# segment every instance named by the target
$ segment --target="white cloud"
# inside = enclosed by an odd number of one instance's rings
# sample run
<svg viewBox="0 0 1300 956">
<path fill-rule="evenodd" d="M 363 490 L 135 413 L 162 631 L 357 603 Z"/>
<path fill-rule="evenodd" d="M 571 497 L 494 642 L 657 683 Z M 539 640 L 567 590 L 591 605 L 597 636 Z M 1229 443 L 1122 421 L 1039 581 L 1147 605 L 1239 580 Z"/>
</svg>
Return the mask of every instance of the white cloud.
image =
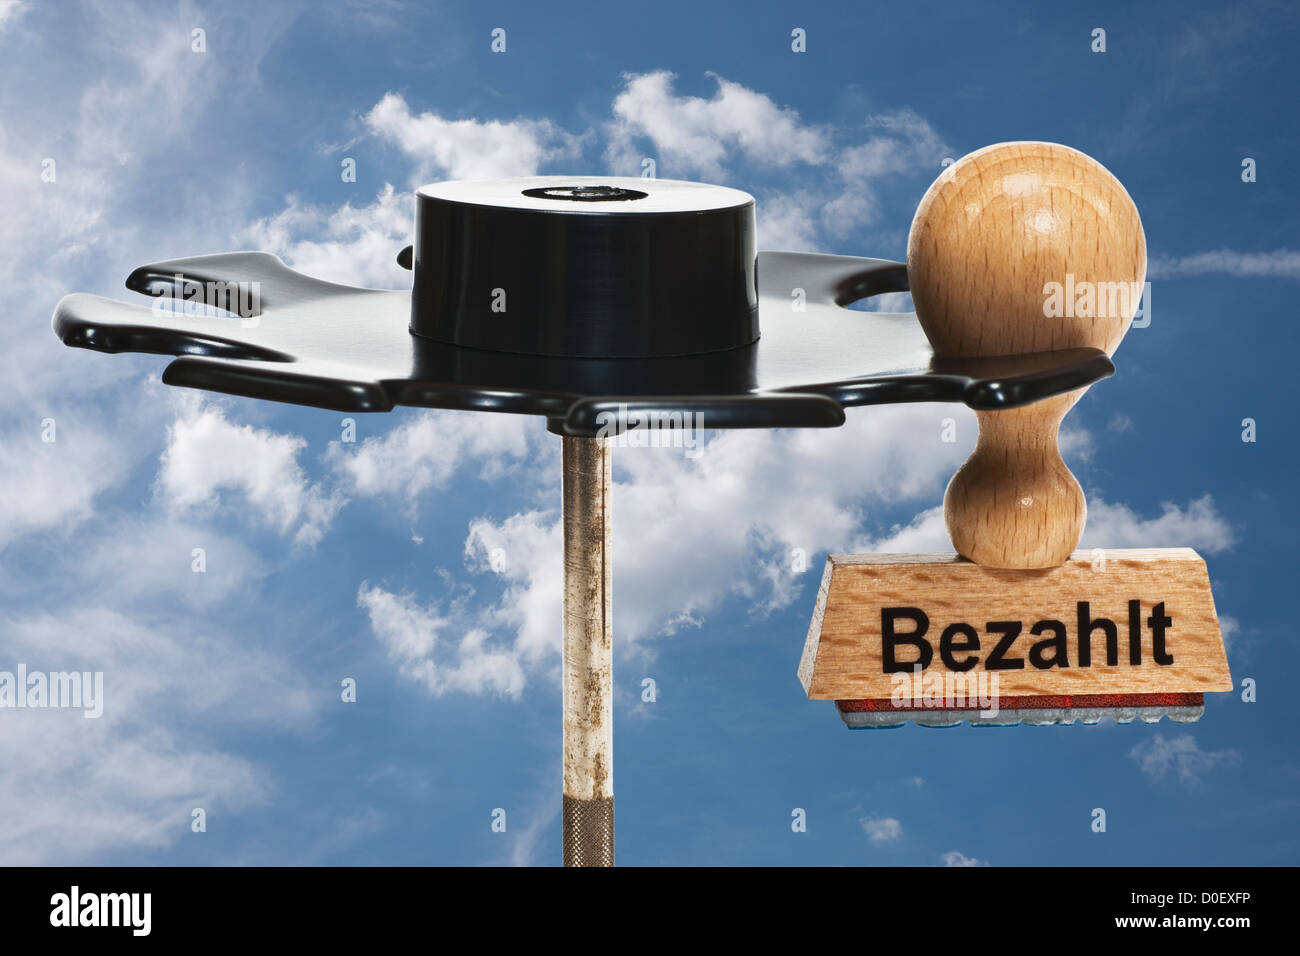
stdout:
<svg viewBox="0 0 1300 956">
<path fill-rule="evenodd" d="M 358 591 L 357 605 L 367 611 L 372 629 L 405 676 L 423 684 L 431 693 L 440 694 L 453 690 L 471 693 L 493 693 L 517 698 L 524 685 L 523 671 L 514 653 L 495 648 L 486 631 L 476 628 L 469 629 L 449 648 L 440 647 L 453 643 L 442 636 L 442 632 L 456 625 L 433 609 L 419 606 L 410 595 L 393 593 L 364 583 Z"/>
<path fill-rule="evenodd" d="M 323 834 L 315 843 L 305 860 L 299 861 L 298 865 L 325 865 L 335 858 L 359 846 L 372 843 L 383 831 L 387 822 L 383 813 L 372 807 L 363 807 L 353 811 L 333 816 L 327 825 L 320 828 Z M 265 865 L 275 865 L 274 858 Z"/>
<path fill-rule="evenodd" d="M 512 828 L 514 836 L 509 853 L 509 864 L 518 867 L 530 867 L 544 865 L 539 855 L 543 839 L 557 822 L 561 814 L 561 801 L 552 795 L 544 801 L 527 816 L 527 821 L 522 828 Z"/>
<path fill-rule="evenodd" d="M 895 842 L 903 837 L 903 831 L 900 821 L 894 818 L 886 817 L 882 818 L 868 818 L 860 821 L 864 831 L 873 843 Z"/>
<path fill-rule="evenodd" d="M 820 220 L 829 234 L 837 238 L 849 235 L 874 222 L 878 216 L 877 182 L 887 177 L 921 173 L 924 178 L 932 178 L 937 174 L 948 148 L 930 123 L 910 110 L 871 115 L 864 125 L 871 135 L 864 142 L 839 150 L 834 163 L 841 181 L 840 192 L 820 206 Z"/>
<path fill-rule="evenodd" d="M 174 182 L 159 178 L 180 163 L 187 187 L 199 178 L 186 142 L 219 96 L 229 116 L 256 71 L 203 70 L 185 42 L 159 42 L 156 13 L 139 5 L 81 5 L 77 30 L 51 29 L 34 19 L 58 14 L 51 6 L 7 4 L 0 8 L 0 21 L 11 26 L 21 10 L 28 10 L 22 37 L 12 36 L 6 65 L 13 75 L 54 70 L 32 100 L 30 83 L 0 84 L 0 185 L 5 213 L 0 219 L 0 309 L 16 319 L 0 327 L 0 344 L 6 355 L 13 426 L 0 435 L 0 547 L 35 531 L 67 532 L 92 514 L 111 490 L 130 478 L 134 466 L 155 454 L 167 404 L 143 378 L 144 369 L 156 379 L 157 356 L 104 356 L 64 347 L 53 335 L 47 321 L 54 302 L 73 289 L 121 296 L 121 281 L 132 267 L 156 257 L 159 242 L 180 230 L 195 249 L 223 247 L 232 216 L 238 217 L 247 180 L 243 176 L 204 177 L 204 188 L 173 189 Z M 275 43 L 285 16 L 270 11 L 255 31 L 247 31 L 241 54 L 254 62 L 261 47 Z M 227 12 L 211 11 L 204 24 L 213 32 L 232 22 Z M 50 445 L 40 441 L 41 421 L 53 418 L 59 439 Z M 83 76 L 67 73 L 73 59 L 94 66 Z"/>
<path fill-rule="evenodd" d="M 1219 618 L 1220 629 L 1226 650 L 1230 652 L 1234 650 L 1234 642 L 1241 630 L 1239 621 L 1234 617 L 1220 613 Z"/>
<path fill-rule="evenodd" d="M 1109 431 L 1121 433 L 1125 433 L 1131 431 L 1135 425 L 1134 421 L 1131 416 L 1123 412 L 1117 412 L 1112 417 L 1106 426 Z"/>
<path fill-rule="evenodd" d="M 948 147 L 928 121 L 909 108 L 895 112 L 874 114 L 868 117 L 864 126 L 873 133 L 864 143 L 842 151 L 837 155 L 836 164 L 842 176 L 849 181 L 871 180 L 888 174 L 911 172 L 918 166 L 938 169 Z"/>
<path fill-rule="evenodd" d="M 97 497 L 122 480 L 139 451 L 122 433 L 114 433 L 111 424 L 93 411 L 46 416 L 52 421 L 53 442 L 42 441 L 43 417 L 33 410 L 26 425 L 8 433 L 0 444 L 0 550 L 20 535 L 35 531 L 71 527 L 91 516 Z"/>
<path fill-rule="evenodd" d="M 4 31 L 8 26 L 17 21 L 22 14 L 28 9 L 28 4 L 23 0 L 0 0 L 0 32 Z"/>
<path fill-rule="evenodd" d="M 987 862 L 966 856 L 958 851 L 950 851 L 943 854 L 941 858 L 945 867 L 968 867 L 989 866 Z"/>
<path fill-rule="evenodd" d="M 450 120 L 431 112 L 413 114 L 402 95 L 389 92 L 363 117 L 365 125 L 374 135 L 397 146 L 415 162 L 418 178 L 426 181 L 435 176 L 453 179 L 487 179 L 535 174 L 542 164 L 561 158 L 574 158 L 580 155 L 582 138 L 566 132 L 548 120 L 481 121 L 472 119 Z"/>
<path fill-rule="evenodd" d="M 1063 459 L 1069 467 L 1077 463 L 1087 463 L 1091 460 L 1095 450 L 1095 440 L 1093 434 L 1085 428 L 1071 425 L 1066 425 L 1059 430 L 1058 437 L 1058 448 Z"/>
<path fill-rule="evenodd" d="M 139 375 L 151 360 L 77 354 L 58 343 L 48 326 L 48 314 L 59 297 L 73 290 L 121 296 L 122 279 L 137 265 L 160 258 L 228 248 L 230 223 L 244 219 L 250 178 L 223 166 L 216 177 L 204 166 L 212 136 L 245 107 L 244 96 L 261 95 L 256 64 L 263 50 L 275 44 L 291 16 L 287 5 L 263 5 L 255 30 L 239 11 L 216 7 L 203 13 L 210 37 L 229 29 L 240 37 L 238 69 L 218 68 L 230 60 L 190 53 L 187 31 L 160 34 L 157 10 L 141 4 L 80 4 L 71 28 L 53 4 L 31 5 L 20 36 L 7 36 L 6 65 L 9 74 L 42 77 L 39 88 L 26 81 L 0 84 L 0 203 L 0 311 L 22 319 L 0 326 L 0 343 L 9 361 L 9 387 L 26 401 L 44 397 L 42 412 L 67 413 L 65 404 Z M 214 103 L 222 125 L 210 126 Z"/>
<path fill-rule="evenodd" d="M 156 380 L 157 356 L 102 356 L 61 346 L 47 324 L 51 307 L 65 292 L 84 290 L 122 297 L 121 282 L 131 268 L 153 259 L 227 247 L 231 223 L 244 220 L 250 177 L 206 158 L 230 115 L 244 115 L 245 95 L 258 84 L 257 60 L 296 13 L 267 5 L 253 30 L 242 11 L 208 10 L 202 22 L 213 37 L 232 26 L 240 37 L 237 57 L 197 57 L 188 51 L 188 30 L 158 33 L 158 12 L 143 4 L 77 5 L 75 30 L 61 25 L 54 5 L 0 3 L 8 76 L 27 79 L 0 85 L 0 307 L 15 320 L 0 326 L 13 424 L 0 440 L 0 543 L 26 534 L 7 554 L 2 669 L 23 661 L 34 668 L 104 670 L 105 715 L 88 721 L 75 711 L 5 711 L 0 742 L 0 859 L 9 864 L 80 864 L 169 845 L 190 835 L 190 810 L 199 805 L 218 815 L 266 801 L 275 788 L 271 774 L 248 759 L 222 750 L 218 732 L 233 725 L 301 728 L 315 713 L 300 659 L 290 666 L 243 634 L 212 632 L 197 610 L 230 593 L 257 564 L 243 545 L 187 521 L 166 522 L 134 493 L 113 498 L 157 452 L 170 409 Z M 191 547 L 206 546 L 214 560 L 205 576 L 189 572 Z M 57 442 L 40 442 L 41 420 L 56 421 Z"/>
<path fill-rule="evenodd" d="M 1108 502 L 1094 495 L 1088 502 L 1087 522 L 1080 548 L 1124 548 L 1191 547 L 1213 555 L 1230 548 L 1235 544 L 1236 535 L 1229 523 L 1218 512 L 1210 495 L 1206 494 L 1189 502 L 1184 508 L 1168 501 L 1161 505 L 1162 513 L 1155 518 L 1142 519 L 1127 505 Z"/>
<path fill-rule="evenodd" d="M 297 196 L 288 196 L 285 208 L 273 216 L 259 219 L 240 232 L 237 241 L 239 245 L 277 254 L 290 266 L 300 272 L 344 285 L 377 288 L 401 288 L 410 286 L 411 273 L 396 264 L 397 252 L 412 241 L 414 226 L 413 198 L 409 192 L 397 193 L 391 185 L 387 184 L 372 203 L 360 207 L 349 204 L 328 208 L 303 203 Z"/>
<path fill-rule="evenodd" d="M 1140 770 L 1154 781 L 1173 774 L 1182 783 L 1195 783 L 1215 767 L 1237 763 L 1241 756 L 1236 750 L 1202 751 L 1191 733 L 1168 738 L 1157 732 L 1153 737 L 1134 746 L 1127 755 L 1137 762 Z"/>
<path fill-rule="evenodd" d="M 848 425 L 836 430 L 718 432 L 696 459 L 670 448 L 615 448 L 613 539 L 616 629 L 625 643 L 692 625 L 729 595 L 745 595 L 758 613 L 788 604 L 804 580 L 791 569 L 791 549 L 801 547 L 808 556 L 829 549 L 846 550 L 863 518 L 865 507 L 937 495 L 970 448 L 941 441 L 941 418 L 963 412 L 923 406 L 899 406 L 851 412 Z M 529 512 L 499 522 L 481 518 L 472 523 L 468 550 L 482 562 L 494 547 L 506 553 L 508 589 L 496 613 L 497 621 L 513 626 L 530 655 L 554 643 L 561 578 L 559 515 L 554 512 Z"/>
<path fill-rule="evenodd" d="M 471 465 L 478 467 L 480 477 L 491 481 L 510 471 L 530 456 L 529 436 L 540 432 L 540 423 L 526 416 L 494 415 L 456 411 L 422 411 L 381 436 L 365 438 L 359 445 L 332 443 L 325 457 L 340 484 L 352 495 L 383 497 L 402 507 L 414 509 L 419 495 L 430 489 L 443 487 L 452 476 Z"/>
<path fill-rule="evenodd" d="M 102 853 L 125 848 L 161 849 L 189 834 L 191 809 L 202 806 L 210 814 L 235 811 L 268 800 L 275 786 L 269 775 L 244 757 L 222 751 L 210 741 L 215 730 L 229 726 L 300 726 L 313 716 L 317 703 L 306 688 L 299 665 L 287 663 L 265 650 L 245 649 L 229 635 L 209 633 L 190 616 L 151 625 L 112 610 L 75 609 L 56 613 L 9 614 L 3 621 L 6 657 L 0 669 L 12 670 L 21 662 L 33 671 L 91 670 L 103 672 L 103 713 L 98 719 L 86 719 L 78 709 L 6 710 L 0 744 L 0 799 L 8 810 L 0 821 L 0 859 L 10 865 L 87 863 Z"/>
<path fill-rule="evenodd" d="M 1212 554 L 1231 548 L 1236 537 L 1230 525 L 1217 511 L 1210 495 L 1190 501 L 1184 508 L 1168 502 L 1161 505 L 1162 513 L 1157 517 L 1143 518 L 1126 505 L 1109 503 L 1095 496 L 1089 500 L 1086 526 L 1079 548 L 1114 548 L 1191 547 Z M 952 549 L 944 522 L 942 504 L 920 512 L 908 525 L 894 527 L 884 537 L 860 543 L 859 550 L 896 553 L 947 551 Z"/>
<path fill-rule="evenodd" d="M 907 525 L 893 527 L 886 536 L 876 540 L 864 542 L 853 550 L 883 553 L 926 553 L 952 551 L 952 546 L 946 529 L 942 503 L 921 512 Z"/>
<path fill-rule="evenodd" d="M 214 508 L 229 491 L 241 505 L 247 504 L 262 521 L 293 537 L 296 543 L 311 546 L 318 542 L 343 502 L 341 496 L 324 492 L 319 485 L 310 484 L 296 458 L 306 444 L 305 438 L 231 423 L 217 405 L 198 405 L 171 424 L 157 481 L 158 492 L 173 512 Z"/>
<path fill-rule="evenodd" d="M 317 703 L 303 675 L 301 662 L 281 660 L 274 642 L 266 636 L 250 647 L 231 640 L 231 635 L 206 626 L 184 607 L 156 608 L 140 613 L 104 607 L 72 607 L 60 612 L 33 611 L 6 616 L 7 654 L 25 654 L 30 667 L 43 670 L 82 669 L 105 671 L 105 702 L 103 722 L 125 721 L 142 709 L 158 712 L 174 711 L 200 714 L 213 723 L 254 724 L 268 715 L 298 722 L 313 715 Z"/>
<path fill-rule="evenodd" d="M 79 714 L 24 711 L 6 715 L 6 732 L 0 740 L 0 756 L 6 771 L 0 775 L 0 796 L 8 811 L 0 829 L 0 856 L 7 865 L 83 865 L 105 852 L 124 848 L 162 849 L 189 832 L 191 808 L 201 807 L 211 813 L 236 811 L 267 800 L 269 780 L 246 759 L 178 739 L 164 724 L 148 714 L 138 715 L 142 728 L 128 732 L 119 725 L 82 719 Z"/>
<path fill-rule="evenodd" d="M 155 517 L 145 513 L 98 513 L 93 534 L 77 537 L 81 586 L 78 590 L 86 604 L 110 607 L 133 606 L 147 610 L 157 607 L 161 599 L 174 598 L 189 606 L 203 608 L 225 601 L 266 570 L 266 562 L 239 538 L 191 521 Z M 202 549 L 203 571 L 194 571 L 195 549 Z"/>
<path fill-rule="evenodd" d="M 524 660 L 534 663 L 545 660 L 559 649 L 559 623 L 562 619 L 563 581 L 562 550 L 562 527 L 556 514 L 536 511 L 511 516 L 500 523 L 480 517 L 471 522 L 465 546 L 466 555 L 472 566 L 481 571 L 491 569 L 494 552 L 502 557 L 500 574 L 507 584 L 501 599 L 485 612 L 485 619 L 494 626 L 513 630 L 518 651 Z"/>
<path fill-rule="evenodd" d="M 645 74 L 626 74 L 624 88 L 613 101 L 614 120 L 606 131 L 610 142 L 606 158 L 623 173 L 639 174 L 640 157 L 636 152 L 635 141 L 648 138 L 658 155 L 659 174 L 668 178 L 686 178 L 686 173 L 721 178 L 723 162 L 739 154 L 753 162 L 783 168 L 797 163 L 814 164 L 824 161 L 829 149 L 829 134 L 822 128 L 804 124 L 795 110 L 777 105 L 770 97 L 711 73 L 717 87 L 713 97 L 678 96 L 674 91 L 674 74 L 661 70 Z"/>
<path fill-rule="evenodd" d="M 762 196 L 758 203 L 757 228 L 758 247 L 763 250 L 780 251 L 811 252 L 823 251 L 817 221 L 818 212 L 821 206 L 820 198 L 808 191 L 797 191 L 789 194 L 770 194 Z"/>
<path fill-rule="evenodd" d="M 653 636 L 695 626 L 728 595 L 744 595 L 758 614 L 789 603 L 805 579 L 791 569 L 791 549 L 799 547 L 807 554 L 847 548 L 868 516 L 864 509 L 937 495 L 970 448 L 941 441 L 941 418 L 969 412 L 914 406 L 854 411 L 847 426 L 836 431 L 718 432 L 695 459 L 669 448 L 615 448 L 614 502 L 615 628 L 624 649 Z M 476 662 L 480 654 L 505 654 L 522 669 L 552 670 L 557 659 L 562 601 L 562 532 L 557 508 L 519 512 L 502 519 L 479 517 L 470 522 L 464 550 L 470 571 L 496 576 L 505 586 L 498 599 L 474 609 L 447 609 L 442 615 L 374 587 L 365 590 L 375 632 L 397 652 L 404 673 L 424 678 L 432 689 L 514 686 L 475 677 L 475 666 L 435 656 L 439 633 L 471 634 L 477 629 L 503 636 L 498 642 L 467 642 L 460 656 Z M 502 460 L 509 466 L 525 455 L 546 488 L 555 493 L 554 472 L 513 429 L 495 435 L 431 415 L 351 450 L 332 448 L 329 456 L 351 494 L 387 494 L 404 501 L 445 480 L 450 468 Z M 940 515 L 937 529 L 947 547 Z"/>
<path fill-rule="evenodd" d="M 1213 250 L 1182 257 L 1156 256 L 1150 259 L 1148 265 L 1148 278 L 1161 279 L 1211 274 L 1222 274 L 1251 278 L 1280 278 L 1300 280 L 1300 252 L 1283 248 L 1264 252 L 1242 252 L 1226 249 Z"/>
</svg>

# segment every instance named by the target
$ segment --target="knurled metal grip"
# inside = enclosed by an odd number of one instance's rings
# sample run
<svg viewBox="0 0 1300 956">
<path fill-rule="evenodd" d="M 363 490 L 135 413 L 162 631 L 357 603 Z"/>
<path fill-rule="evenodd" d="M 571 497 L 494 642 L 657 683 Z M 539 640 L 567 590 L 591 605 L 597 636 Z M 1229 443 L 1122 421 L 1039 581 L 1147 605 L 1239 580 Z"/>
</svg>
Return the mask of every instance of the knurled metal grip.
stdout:
<svg viewBox="0 0 1300 956">
<path fill-rule="evenodd" d="M 614 865 L 614 801 L 612 797 L 600 799 L 585 800 L 564 795 L 562 808 L 563 842 L 563 865 L 567 867 L 610 867 Z"/>
</svg>

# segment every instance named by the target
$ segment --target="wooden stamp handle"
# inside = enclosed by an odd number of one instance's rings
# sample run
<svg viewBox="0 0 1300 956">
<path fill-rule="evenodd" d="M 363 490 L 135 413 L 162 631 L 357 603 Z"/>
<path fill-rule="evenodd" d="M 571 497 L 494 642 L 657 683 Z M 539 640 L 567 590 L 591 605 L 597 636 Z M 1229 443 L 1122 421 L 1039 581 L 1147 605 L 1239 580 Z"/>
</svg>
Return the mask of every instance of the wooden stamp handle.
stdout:
<svg viewBox="0 0 1300 956">
<path fill-rule="evenodd" d="M 908 240 L 909 281 L 917 315 L 938 357 L 985 357 L 1088 347 L 1112 353 L 1126 332 L 1140 300 L 1146 269 L 1146 243 L 1135 204 L 1116 178 L 1099 163 L 1080 152 L 1054 143 L 1002 143 L 973 152 L 942 172 L 919 204 Z M 1079 542 L 1087 513 L 1082 489 L 1061 460 L 1057 441 L 1060 423 L 1083 389 L 1016 409 L 980 412 L 977 449 L 950 482 L 945 497 L 945 520 L 956 551 L 977 563 L 998 568 L 1031 569 L 1063 565 Z"/>
<path fill-rule="evenodd" d="M 944 499 L 945 520 L 955 551 L 979 564 L 1000 568 L 1049 568 L 1064 563 L 1077 545 L 1085 524 L 1086 504 L 1082 489 L 1061 458 L 1056 437 L 1061 420 L 1083 390 L 1015 409 L 977 412 L 979 435 L 975 450 L 949 483 Z"/>
</svg>

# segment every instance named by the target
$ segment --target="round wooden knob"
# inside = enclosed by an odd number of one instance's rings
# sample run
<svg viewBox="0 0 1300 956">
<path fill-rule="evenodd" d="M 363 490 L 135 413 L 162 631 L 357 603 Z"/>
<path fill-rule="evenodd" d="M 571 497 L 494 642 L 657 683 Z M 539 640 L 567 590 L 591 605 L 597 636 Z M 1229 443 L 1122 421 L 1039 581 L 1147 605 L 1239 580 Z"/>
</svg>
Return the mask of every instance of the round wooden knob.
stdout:
<svg viewBox="0 0 1300 956">
<path fill-rule="evenodd" d="M 1057 144 L 1024 142 L 993 145 L 969 154 L 945 170 L 927 191 L 916 212 L 908 240 L 908 275 L 917 316 L 939 357 L 982 357 L 1087 347 L 1113 352 L 1128 329 L 1141 297 L 1146 268 L 1145 240 L 1137 208 L 1119 181 L 1099 163 L 1079 151 Z M 1064 563 L 1079 541 L 1087 512 L 1082 490 L 1061 460 L 1056 440 L 1061 420 L 1083 390 L 1011 410 L 977 413 L 980 431 L 976 450 L 950 482 L 945 497 L 945 519 L 956 551 L 980 564 L 1008 568 L 1044 568 Z"/>
</svg>

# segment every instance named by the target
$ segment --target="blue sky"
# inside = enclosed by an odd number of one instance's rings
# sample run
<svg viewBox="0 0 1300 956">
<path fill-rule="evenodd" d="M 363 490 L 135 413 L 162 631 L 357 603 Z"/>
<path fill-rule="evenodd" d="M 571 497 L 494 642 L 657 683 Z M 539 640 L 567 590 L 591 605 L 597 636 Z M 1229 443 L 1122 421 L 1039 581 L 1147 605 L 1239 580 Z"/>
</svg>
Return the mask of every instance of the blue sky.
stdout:
<svg viewBox="0 0 1300 956">
<path fill-rule="evenodd" d="M 342 443 L 343 415 L 165 388 L 159 359 L 65 350 L 48 330 L 53 303 L 69 290 L 127 298 L 121 280 L 144 261 L 245 248 L 272 250 L 298 269 L 342 283 L 397 288 L 408 278 L 391 260 L 410 239 L 413 187 L 440 179 L 565 172 L 636 174 L 649 156 L 661 177 L 723 182 L 756 194 L 761 246 L 902 259 L 912 210 L 945 159 L 1003 139 L 1057 140 L 1093 154 L 1123 181 L 1142 212 L 1151 260 L 1152 322 L 1124 340 L 1115 377 L 1095 387 L 1065 421 L 1065 456 L 1090 497 L 1086 546 L 1195 546 L 1208 560 L 1235 680 L 1256 679 L 1258 702 L 1213 694 L 1199 724 L 848 732 L 829 703 L 806 701 L 794 674 L 826 552 L 947 549 L 939 511 L 943 486 L 974 443 L 974 416 L 948 405 L 855 410 L 836 432 L 715 434 L 698 460 L 671 449 L 615 451 L 616 775 L 619 862 L 630 864 L 1293 864 L 1298 862 L 1296 717 L 1284 682 L 1300 663 L 1292 629 L 1295 437 L 1290 359 L 1299 344 L 1291 316 L 1300 278 L 1295 179 L 1298 15 L 1285 4 L 743 4 L 673 3 L 568 13 L 553 5 L 352 3 L 17 3 L 0 1 L 0 289 L 8 393 L 0 429 L 0 669 L 103 670 L 106 713 L 96 721 L 70 710 L 0 711 L 0 860 L 9 863 L 553 863 L 559 860 L 558 443 L 539 420 L 408 409 L 357 419 L 357 442 Z M 789 571 L 792 548 L 811 555 L 807 573 Z M 357 703 L 339 700 L 343 678 L 357 680 Z M 793 28 L 807 30 L 807 53 L 790 51 Z M 957 443 L 940 441 L 943 418 L 957 420 Z M 1107 810 L 1108 832 L 1091 832 L 1093 808 Z M 791 832 L 792 809 L 807 810 L 807 833 Z M 491 832 L 493 809 L 507 810 L 507 832 Z M 193 808 L 206 810 L 207 832 L 191 832 Z M 1242 442 L 1242 419 L 1257 421 L 1258 441 Z M 656 681 L 658 700 L 641 702 L 643 678 Z M 1241 181 L 1244 158 L 1256 160 L 1257 182 Z M 1090 51 L 1095 27 L 1106 30 L 1106 52 Z M 506 30 L 506 52 L 489 50 L 496 27 Z M 356 183 L 341 180 L 343 159 L 356 160 Z"/>
</svg>

